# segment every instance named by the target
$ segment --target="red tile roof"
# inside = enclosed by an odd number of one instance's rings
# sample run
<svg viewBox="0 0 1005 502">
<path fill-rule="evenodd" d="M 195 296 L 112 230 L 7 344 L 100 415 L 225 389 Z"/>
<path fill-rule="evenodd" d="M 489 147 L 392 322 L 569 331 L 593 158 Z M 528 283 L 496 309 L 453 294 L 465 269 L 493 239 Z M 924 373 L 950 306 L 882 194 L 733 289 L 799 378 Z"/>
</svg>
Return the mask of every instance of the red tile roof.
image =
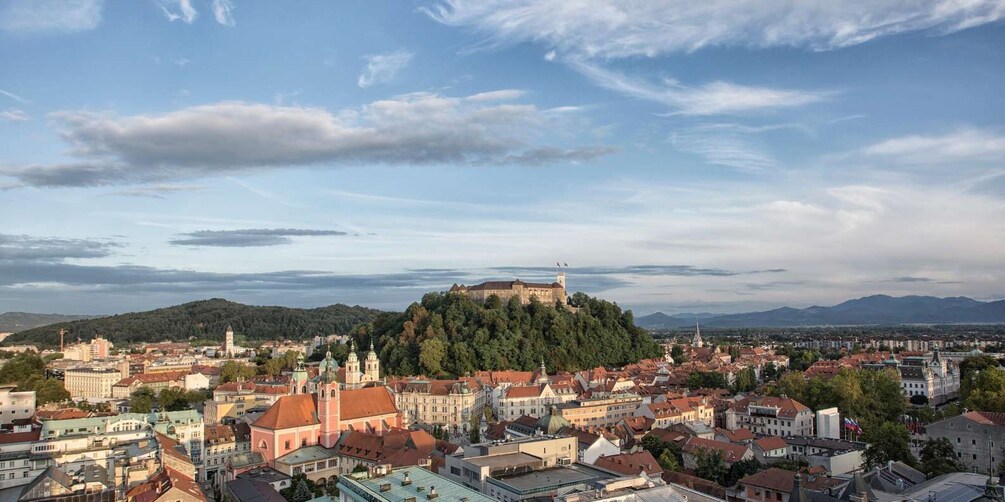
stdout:
<svg viewBox="0 0 1005 502">
<path fill-rule="evenodd" d="M 684 451 L 692 454 L 700 450 L 718 451 L 722 454 L 723 460 L 729 463 L 737 462 L 743 458 L 747 451 L 747 446 L 695 437 L 691 437 L 687 441 L 683 448 Z"/>
<path fill-rule="evenodd" d="M 353 420 L 368 417 L 394 414 L 398 413 L 393 397 L 386 387 L 379 386 L 341 391 L 340 398 L 341 402 L 340 415 L 341 420 Z"/>
<path fill-rule="evenodd" d="M 754 443 L 764 451 L 770 451 L 778 449 L 787 449 L 788 446 L 786 441 L 782 437 L 774 436 L 768 436 L 754 441 Z"/>
<path fill-rule="evenodd" d="M 277 430 L 319 424 L 316 414 L 316 408 L 313 395 L 309 394 L 295 394 L 281 397 L 260 417 L 254 422 L 254 426 L 273 430 Z M 342 405 L 344 410 L 346 403 L 345 398 L 343 397 Z"/>
<path fill-rule="evenodd" d="M 624 453 L 617 455 L 599 457 L 594 464 L 597 467 L 620 473 L 626 475 L 633 475 L 643 472 L 652 475 L 657 475 L 662 474 L 663 470 L 651 453 L 644 450 L 634 453 Z"/>
<path fill-rule="evenodd" d="M 0 434 L 0 444 L 9 444 L 27 442 L 35 441 L 39 438 L 41 430 L 34 430 L 34 431 L 14 433 L 4 433 Z"/>
<path fill-rule="evenodd" d="M 1005 413 L 995 412 L 973 411 L 963 414 L 963 417 L 982 425 L 1005 425 Z"/>
</svg>

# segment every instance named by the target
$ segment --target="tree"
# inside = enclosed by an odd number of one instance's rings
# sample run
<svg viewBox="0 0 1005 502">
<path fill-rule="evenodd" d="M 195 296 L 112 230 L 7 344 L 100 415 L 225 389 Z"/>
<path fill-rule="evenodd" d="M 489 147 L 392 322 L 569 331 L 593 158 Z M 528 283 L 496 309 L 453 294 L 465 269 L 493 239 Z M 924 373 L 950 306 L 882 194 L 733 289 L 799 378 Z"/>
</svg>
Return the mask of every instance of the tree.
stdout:
<svg viewBox="0 0 1005 502">
<path fill-rule="evenodd" d="M 688 375 L 686 382 L 687 387 L 691 389 L 706 388 L 710 388 L 714 389 L 721 388 L 727 388 L 728 385 L 723 374 L 709 371 L 710 372 L 693 372 Z"/>
<path fill-rule="evenodd" d="M 220 383 L 224 383 L 248 380 L 255 376 L 256 373 L 255 368 L 236 361 L 227 361 L 221 366 L 220 375 Z"/>
<path fill-rule="evenodd" d="M 762 378 L 766 381 L 775 380 L 781 375 L 780 371 L 774 362 L 769 362 L 763 366 L 761 374 L 762 374 Z"/>
<path fill-rule="evenodd" d="M 63 402 L 70 399 L 70 393 L 66 390 L 62 381 L 54 378 L 45 378 L 40 380 L 34 387 L 36 394 L 36 404 L 41 405 L 54 402 Z"/>
<path fill-rule="evenodd" d="M 678 460 L 669 449 L 663 451 L 657 459 L 658 462 L 665 472 L 675 472 L 680 470 L 681 466 Z"/>
<path fill-rule="evenodd" d="M 290 502 L 305 502 L 314 498 L 313 493 L 308 484 L 306 479 L 301 479 L 296 485 L 295 489 L 289 498 Z"/>
<path fill-rule="evenodd" d="M 920 453 L 922 466 L 921 470 L 926 474 L 929 479 L 943 474 L 954 472 L 962 472 L 967 469 L 957 460 L 956 453 L 949 439 L 945 437 L 927 440 Z"/>
<path fill-rule="evenodd" d="M 757 379 L 753 368 L 747 367 L 742 370 L 736 375 L 735 388 L 736 392 L 748 392 L 754 390 L 757 384 Z"/>
<path fill-rule="evenodd" d="M 189 404 L 186 399 L 184 389 L 176 387 L 167 387 L 160 390 L 158 397 L 158 401 L 160 410 L 165 411 L 181 411 L 189 408 Z"/>
<path fill-rule="evenodd" d="M 439 375 L 442 371 L 442 361 L 446 352 L 446 346 L 444 342 L 437 338 L 431 338 L 424 341 L 420 344 L 420 350 L 419 361 L 423 372 L 432 376 Z"/>
<path fill-rule="evenodd" d="M 999 363 L 994 357 L 984 354 L 969 356 L 959 363 L 959 368 L 962 380 L 965 380 L 973 374 L 979 372 L 981 372 L 989 368 L 995 368 L 999 367 Z"/>
<path fill-rule="evenodd" d="M 909 401 L 912 405 L 921 406 L 928 404 L 929 400 L 926 395 L 918 394 L 910 396 Z"/>
<path fill-rule="evenodd" d="M 484 410 L 483 412 L 486 423 L 490 423 L 494 422 L 494 413 L 491 407 L 487 405 L 484 406 Z"/>
<path fill-rule="evenodd" d="M 687 362 L 687 357 L 684 352 L 681 346 L 674 344 L 671 349 L 671 357 L 676 365 L 683 364 L 681 363 Z"/>
<path fill-rule="evenodd" d="M 698 449 L 696 455 L 696 466 L 695 473 L 698 477 L 715 482 L 720 484 L 724 483 L 727 470 L 724 460 L 721 453 L 717 451 L 711 451 L 704 449 Z"/>
<path fill-rule="evenodd" d="M 733 486 L 741 479 L 747 476 L 758 472 L 765 467 L 755 458 L 751 458 L 749 459 L 741 460 L 733 463 L 729 468 L 726 474 L 724 486 Z"/>
<path fill-rule="evenodd" d="M 130 412 L 137 413 L 150 413 L 156 401 L 156 397 L 152 389 L 143 385 L 132 393 L 130 399 Z"/>
<path fill-rule="evenodd" d="M 469 444 L 475 444 L 481 442 L 480 431 L 480 418 L 479 414 L 472 413 L 469 425 Z"/>
<path fill-rule="evenodd" d="M 889 461 L 901 461 L 913 467 L 917 465 L 917 461 L 911 452 L 909 446 L 909 434 L 907 430 L 902 424 L 895 422 L 884 422 L 878 426 L 864 431 L 862 438 L 868 445 L 864 453 L 864 460 L 868 466 L 873 467 L 884 465 Z"/>
<path fill-rule="evenodd" d="M 984 370 L 971 372 L 961 383 L 961 400 L 964 407 L 973 410 L 996 412 L 1005 412 L 1005 372 L 997 367 L 989 367 Z"/>
</svg>

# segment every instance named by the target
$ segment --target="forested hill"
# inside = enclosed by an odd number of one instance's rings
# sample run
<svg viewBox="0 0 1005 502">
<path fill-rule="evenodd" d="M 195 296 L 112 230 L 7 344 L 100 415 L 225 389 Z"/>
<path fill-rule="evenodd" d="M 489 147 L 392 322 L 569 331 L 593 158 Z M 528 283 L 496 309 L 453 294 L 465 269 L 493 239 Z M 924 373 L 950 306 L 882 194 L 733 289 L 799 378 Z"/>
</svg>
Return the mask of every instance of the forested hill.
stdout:
<svg viewBox="0 0 1005 502">
<path fill-rule="evenodd" d="M 45 347 L 57 347 L 59 342 L 58 332 L 62 328 L 67 330 L 67 341 L 78 338 L 88 340 L 99 334 L 110 340 L 119 347 L 133 343 L 188 340 L 192 337 L 203 340 L 218 340 L 222 342 L 227 325 L 232 325 L 238 339 L 250 340 L 301 339 L 323 334 L 347 334 L 356 325 L 370 322 L 380 312 L 369 308 L 339 304 L 312 309 L 291 308 L 274 306 L 251 306 L 220 299 L 209 299 L 155 310 L 54 324 L 15 333 L 4 341 L 4 345 L 29 343 Z"/>
<path fill-rule="evenodd" d="M 615 304 L 578 293 L 572 297 L 571 304 L 580 309 L 576 312 L 535 301 L 525 306 L 514 299 L 505 304 L 493 296 L 484 306 L 458 293 L 430 293 L 400 314 L 385 313 L 378 316 L 370 327 L 357 333 L 359 343 L 363 343 L 371 333 L 378 346 L 384 371 L 394 375 L 425 374 L 430 376 L 470 374 L 478 370 L 499 370 L 504 369 L 533 370 L 544 360 L 549 371 L 585 369 L 600 366 L 620 366 L 645 358 L 662 357 L 663 352 L 647 331 L 636 326 L 631 312 L 622 310 Z"/>
<path fill-rule="evenodd" d="M 71 321 L 81 319 L 86 319 L 98 317 L 93 315 L 78 315 L 46 314 L 19 312 L 7 312 L 0 314 L 0 333 L 11 332 L 17 332 L 54 323 Z"/>
</svg>

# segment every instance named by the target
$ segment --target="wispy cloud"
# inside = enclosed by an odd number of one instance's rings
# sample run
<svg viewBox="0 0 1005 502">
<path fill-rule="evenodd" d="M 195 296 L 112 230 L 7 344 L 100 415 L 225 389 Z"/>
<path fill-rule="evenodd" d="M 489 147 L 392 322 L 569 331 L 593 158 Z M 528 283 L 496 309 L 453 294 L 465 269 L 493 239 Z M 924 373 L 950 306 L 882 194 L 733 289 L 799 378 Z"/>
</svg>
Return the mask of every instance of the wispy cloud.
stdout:
<svg viewBox="0 0 1005 502">
<path fill-rule="evenodd" d="M 175 65 L 182 67 L 186 66 L 191 63 L 191 60 L 187 58 L 183 57 L 178 57 L 180 58 L 173 58 L 172 61 Z"/>
<path fill-rule="evenodd" d="M 34 34 L 59 34 L 79 32 L 94 29 L 100 23 L 102 16 L 103 0 L 7 0 L 0 3 L 0 31 Z"/>
<path fill-rule="evenodd" d="M 0 120 L 14 122 L 26 121 L 30 119 L 27 113 L 21 110 L 15 109 L 9 109 L 11 110 L 0 111 Z"/>
<path fill-rule="evenodd" d="M 438 22 L 453 26 L 466 27 L 487 35 L 489 44 L 537 42 L 566 55 L 601 59 L 610 59 L 692 52 L 708 47 L 737 46 L 753 48 L 792 47 L 828 50 L 860 44 L 876 38 L 907 32 L 925 30 L 937 33 L 949 33 L 1001 20 L 1005 15 L 1005 4 L 997 0 L 936 0 L 922 3 L 893 0 L 847 0 L 840 2 L 790 2 L 782 0 L 710 0 L 699 2 L 684 0 L 655 0 L 636 2 L 537 0 L 447 0 L 424 11 Z"/>
<path fill-rule="evenodd" d="M 160 8 L 167 19 L 172 22 L 179 20 L 187 24 L 192 24 L 198 16 L 198 12 L 193 6 L 191 0 L 161 0 L 159 4 Z"/>
<path fill-rule="evenodd" d="M 418 165 L 445 163 L 476 165 L 496 164 L 527 165 L 585 161 L 613 152 L 609 147 L 563 147 L 536 144 L 558 118 L 534 106 L 418 93 L 371 103 L 360 108 L 331 113 L 325 109 L 230 102 L 192 107 L 161 115 L 120 117 L 113 114 L 86 111 L 57 113 L 53 116 L 63 122 L 63 137 L 73 146 L 78 162 L 5 168 L 0 172 L 33 186 L 92 186 L 157 181 L 230 174 L 256 169 L 311 165 L 399 164 Z"/>
<path fill-rule="evenodd" d="M 398 51 L 366 56 L 366 66 L 358 78 L 358 86 L 362 88 L 366 88 L 376 84 L 380 84 L 389 82 L 395 78 L 399 72 L 409 64 L 413 57 L 413 53 L 399 49 Z"/>
<path fill-rule="evenodd" d="M 110 195 L 128 197 L 139 197 L 163 199 L 166 195 L 174 193 L 180 193 L 201 190 L 206 187 L 199 185 L 169 184 L 155 184 L 157 185 L 141 186 L 124 190 L 119 190 L 108 193 Z"/>
<path fill-rule="evenodd" d="M 899 163 L 914 164 L 947 165 L 963 161 L 977 162 L 1005 160 L 1005 136 L 992 131 L 978 128 L 963 128 L 950 133 L 939 135 L 916 135 L 893 138 L 866 147 L 863 151 L 865 155 Z"/>
<path fill-rule="evenodd" d="M 342 236 L 348 235 L 347 231 L 323 230 L 280 228 L 276 229 L 209 230 L 185 233 L 183 237 L 171 240 L 172 245 L 187 246 L 240 247 L 254 247 L 284 245 L 293 243 L 291 237 Z"/>
<path fill-rule="evenodd" d="M 829 91 L 816 91 L 748 86 L 722 81 L 717 81 L 695 86 L 688 86 L 673 80 L 665 80 L 661 86 L 642 79 L 628 76 L 585 60 L 580 59 L 569 61 L 573 67 L 602 87 L 639 99 L 655 102 L 668 106 L 672 114 L 701 116 L 723 114 L 738 114 L 775 109 L 797 107 L 827 100 L 834 93 Z"/>
<path fill-rule="evenodd" d="M 226 26 L 235 26 L 235 21 L 233 16 L 233 12 L 236 7 L 233 1 L 229 0 L 213 0 L 212 7 L 216 21 L 220 24 Z"/>
<path fill-rule="evenodd" d="M 0 89 L 0 94 L 20 103 L 25 104 L 31 104 L 28 100 L 24 98 L 19 95 L 13 93 L 2 89 Z"/>
<path fill-rule="evenodd" d="M 99 258 L 111 255 L 113 249 L 119 246 L 116 242 L 104 240 L 56 238 L 38 237 L 23 235 L 0 234 L 0 260 L 47 262 L 81 258 Z"/>
</svg>

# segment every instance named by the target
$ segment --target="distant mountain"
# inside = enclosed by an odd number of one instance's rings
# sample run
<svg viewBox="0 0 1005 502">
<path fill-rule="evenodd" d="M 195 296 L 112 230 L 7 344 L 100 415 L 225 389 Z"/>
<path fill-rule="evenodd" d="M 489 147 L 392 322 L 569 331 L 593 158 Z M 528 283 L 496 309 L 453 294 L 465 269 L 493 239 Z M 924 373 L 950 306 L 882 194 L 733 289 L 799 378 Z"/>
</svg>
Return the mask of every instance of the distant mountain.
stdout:
<svg viewBox="0 0 1005 502">
<path fill-rule="evenodd" d="M 709 316 L 701 320 L 702 326 L 730 328 L 747 327 L 796 327 L 838 325 L 844 326 L 865 325 L 930 324 L 960 324 L 964 323 L 987 324 L 1005 323 L 1005 300 L 983 302 L 964 297 L 939 298 L 928 296 L 893 297 L 885 295 L 874 295 L 844 302 L 831 307 L 813 306 L 802 309 L 786 307 L 760 312 Z M 635 319 L 638 325 L 650 329 L 667 329 L 691 326 L 696 322 L 692 314 L 679 314 L 671 316 L 659 312 Z"/>
<path fill-rule="evenodd" d="M 345 334 L 358 325 L 372 321 L 380 311 L 364 307 L 339 304 L 312 309 L 292 308 L 273 306 L 251 306 L 220 299 L 209 299 L 155 310 L 53 324 L 18 332 L 5 339 L 3 345 L 30 343 L 45 347 L 59 346 L 59 329 L 67 329 L 66 341 L 80 337 L 86 341 L 99 334 L 120 346 L 132 343 L 187 340 L 192 337 L 199 339 L 222 340 L 227 326 L 231 324 L 237 336 L 252 341 L 283 339 L 303 340 L 316 335 Z"/>
<path fill-rule="evenodd" d="M 0 314 L 0 333 L 13 333 L 51 324 L 76 320 L 93 318 L 98 316 L 77 315 L 47 314 L 17 312 L 9 312 Z"/>
</svg>

